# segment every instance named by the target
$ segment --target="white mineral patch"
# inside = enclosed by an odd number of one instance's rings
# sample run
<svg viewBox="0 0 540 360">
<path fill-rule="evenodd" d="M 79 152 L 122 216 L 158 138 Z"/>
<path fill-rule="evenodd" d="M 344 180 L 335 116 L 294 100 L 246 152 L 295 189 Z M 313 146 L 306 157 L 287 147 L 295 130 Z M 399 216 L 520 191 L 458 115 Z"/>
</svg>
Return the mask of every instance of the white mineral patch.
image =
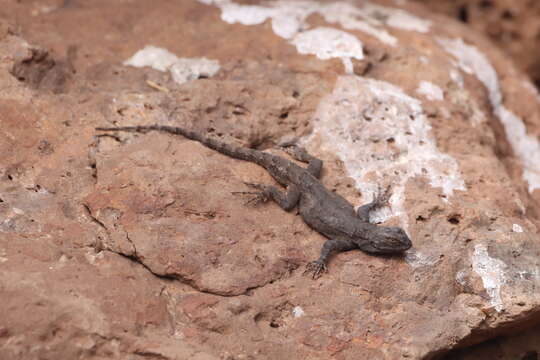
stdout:
<svg viewBox="0 0 540 360">
<path fill-rule="evenodd" d="M 524 270 L 518 271 L 517 272 L 518 277 L 522 280 L 533 281 L 537 281 L 540 277 L 540 272 L 538 267 L 535 267 L 532 271 L 528 270 Z"/>
<path fill-rule="evenodd" d="M 463 77 L 459 71 L 460 70 L 453 69 L 451 70 L 450 71 L 450 77 L 458 86 L 462 88 L 464 85 L 464 81 Z"/>
<path fill-rule="evenodd" d="M 264 5 L 244 5 L 235 3 L 231 0 L 198 0 L 208 5 L 214 5 L 220 8 L 222 20 L 231 23 L 238 23 L 246 25 L 258 25 L 270 19 L 274 34 L 286 39 L 293 39 L 300 31 L 309 29 L 309 25 L 306 20 L 310 15 L 317 14 L 321 16 L 329 23 L 336 23 L 345 29 L 362 31 L 389 45 L 397 46 L 397 39 L 388 33 L 385 28 L 387 26 L 410 31 L 427 32 L 432 24 L 427 20 L 419 18 L 401 9 L 370 4 L 369 2 L 363 2 L 360 7 L 341 1 L 326 4 L 315 1 L 304 0 L 294 1 L 280 1 L 268 2 Z"/>
<path fill-rule="evenodd" d="M 475 75 L 484 85 L 487 89 L 489 94 L 489 99 L 495 113 L 503 124 L 507 138 L 512 147 L 514 152 L 521 161 L 523 168 L 523 177 L 529 185 L 528 189 L 530 193 L 537 189 L 540 189 L 540 160 L 540 143 L 537 138 L 528 135 L 523 120 L 506 108 L 502 102 L 502 95 L 497 74 L 494 68 L 485 55 L 474 46 L 465 44 L 461 39 L 448 39 L 442 38 L 437 40 L 445 50 L 451 54 L 458 60 L 460 68 L 464 71 Z"/>
<path fill-rule="evenodd" d="M 357 187 L 364 196 L 363 201 L 367 203 L 378 193 L 378 184 L 392 184 L 392 195 L 390 202 L 394 215 L 401 217 L 402 225 L 407 228 L 406 215 L 403 206 L 405 186 L 409 179 L 419 176 L 427 177 L 431 186 L 441 188 L 442 193 L 448 197 L 457 189 L 461 190 L 465 189 L 456 160 L 447 154 L 442 153 L 438 150 L 431 132 L 431 127 L 423 111 L 420 101 L 407 95 L 399 88 L 387 82 L 345 75 L 338 78 L 334 90 L 320 102 L 313 120 L 313 133 L 302 141 L 312 152 L 321 154 L 328 153 L 337 155 L 343 163 L 350 177 L 354 179 Z M 388 212 L 378 213 L 371 220 L 376 222 L 383 221 L 392 215 Z"/>
<path fill-rule="evenodd" d="M 458 283 L 463 286 L 466 284 L 467 272 L 468 271 L 462 270 L 461 270 L 456 273 L 456 277 L 455 278 Z"/>
<path fill-rule="evenodd" d="M 305 315 L 305 313 L 301 307 L 299 306 L 297 306 L 293 308 L 292 312 L 294 317 L 297 318 L 301 317 Z"/>
<path fill-rule="evenodd" d="M 440 259 L 440 257 L 436 255 L 427 255 L 414 249 L 410 249 L 412 250 L 406 252 L 405 257 L 405 261 L 414 268 L 428 267 L 436 264 Z"/>
<path fill-rule="evenodd" d="M 503 308 L 503 303 L 501 295 L 501 288 L 505 281 L 505 276 L 504 271 L 507 266 L 503 261 L 490 257 L 484 244 L 477 244 L 475 248 L 472 259 L 473 270 L 481 277 L 485 289 L 490 298 L 490 303 L 499 313 Z"/>
<path fill-rule="evenodd" d="M 524 232 L 523 231 L 523 228 L 518 224 L 513 224 L 512 228 L 513 232 L 520 233 Z"/>
<path fill-rule="evenodd" d="M 416 92 L 424 96 L 429 100 L 436 100 L 441 101 L 444 99 L 444 95 L 443 91 L 440 87 L 433 83 L 426 81 L 421 81 L 417 89 L 416 88 Z"/>
<path fill-rule="evenodd" d="M 295 45 L 299 53 L 304 54 L 314 54 L 320 59 L 325 60 L 338 57 L 342 59 L 345 69 L 347 73 L 353 73 L 353 66 L 350 58 L 359 60 L 363 59 L 362 43 L 354 36 L 348 33 L 332 28 L 321 27 L 303 32 L 294 37 L 291 43 Z"/>
<path fill-rule="evenodd" d="M 388 26 L 398 28 L 404 30 L 425 33 L 429 31 L 431 24 L 429 20 L 419 18 L 403 10 L 399 9 L 366 3 L 363 9 L 364 10 L 372 14 L 373 18 L 385 19 L 385 21 Z"/>
<path fill-rule="evenodd" d="M 160 71 L 167 71 L 171 65 L 177 61 L 178 57 L 174 54 L 165 49 L 153 46 L 147 46 L 142 49 L 136 52 L 130 59 L 126 60 L 123 64 L 127 66 L 142 67 L 148 66 Z"/>
<path fill-rule="evenodd" d="M 384 24 L 379 17 L 376 17 L 376 13 L 366 11 L 366 9 L 357 7 L 351 4 L 343 2 L 336 2 L 325 5 L 316 4 L 318 8 L 314 11 L 324 18 L 328 23 L 336 23 L 348 30 L 357 30 L 373 36 L 383 43 L 393 46 L 397 46 L 398 40 L 393 36 L 384 28 Z"/>
<path fill-rule="evenodd" d="M 177 62 L 172 65 L 169 69 L 170 72 L 174 81 L 180 84 L 203 77 L 210 77 L 214 75 L 218 72 L 220 67 L 218 61 L 205 58 L 179 58 Z"/>
<path fill-rule="evenodd" d="M 211 60 L 204 58 L 179 58 L 174 54 L 165 49 L 153 46 L 147 46 L 140 50 L 129 59 L 124 62 L 125 66 L 143 67 L 147 66 L 160 71 L 169 71 L 174 81 L 180 84 L 203 77 L 210 77 L 216 74 L 219 70 L 219 63 L 215 60 Z"/>
</svg>

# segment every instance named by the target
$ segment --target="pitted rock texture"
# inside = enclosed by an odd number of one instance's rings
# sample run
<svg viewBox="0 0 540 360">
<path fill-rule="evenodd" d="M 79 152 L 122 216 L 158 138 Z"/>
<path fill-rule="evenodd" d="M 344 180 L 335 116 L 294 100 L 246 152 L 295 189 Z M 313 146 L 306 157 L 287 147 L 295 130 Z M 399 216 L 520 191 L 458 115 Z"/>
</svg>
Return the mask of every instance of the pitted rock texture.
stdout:
<svg viewBox="0 0 540 360">
<path fill-rule="evenodd" d="M 454 17 L 467 24 L 472 28 L 483 33 L 510 56 L 519 68 L 529 74 L 536 86 L 540 86 L 540 59 L 537 53 L 528 49 L 537 48 L 540 44 L 540 3 L 534 0 L 524 1 L 498 0 L 459 0 L 433 1 L 417 0 L 433 10 Z"/>
<path fill-rule="evenodd" d="M 93 359 L 330 359 L 432 359 L 536 323 L 540 309 L 540 244 L 538 237 L 540 191 L 535 180 L 535 164 L 526 157 L 539 151 L 540 107 L 537 93 L 512 63 L 485 39 L 459 23 L 410 4 L 350 2 L 281 1 L 277 2 L 189 1 L 86 2 L 81 1 L 7 2 L 0 18 L 0 247 L 0 357 L 12 359 L 70 358 Z M 272 203 L 249 206 L 246 183 L 273 183 L 271 177 L 259 166 L 226 157 L 188 139 L 164 134 L 96 133 L 94 127 L 154 124 L 183 125 L 238 145 L 284 154 L 274 146 L 285 139 L 296 139 L 325 161 L 322 182 L 357 206 L 370 201 L 378 186 L 393 186 L 392 206 L 374 215 L 373 221 L 403 226 L 413 240 L 413 248 L 402 257 L 378 257 L 355 251 L 339 254 L 330 261 L 329 272 L 317 281 L 302 275 L 306 263 L 317 257 L 324 238 L 306 226 L 294 210 L 288 214 Z M 122 64 L 148 44 L 164 48 L 181 58 L 218 60 L 221 69 L 215 76 L 177 84 L 168 72 Z M 341 47 L 351 41 L 363 48 L 353 56 Z M 320 45 L 304 33 L 326 40 Z"/>
</svg>

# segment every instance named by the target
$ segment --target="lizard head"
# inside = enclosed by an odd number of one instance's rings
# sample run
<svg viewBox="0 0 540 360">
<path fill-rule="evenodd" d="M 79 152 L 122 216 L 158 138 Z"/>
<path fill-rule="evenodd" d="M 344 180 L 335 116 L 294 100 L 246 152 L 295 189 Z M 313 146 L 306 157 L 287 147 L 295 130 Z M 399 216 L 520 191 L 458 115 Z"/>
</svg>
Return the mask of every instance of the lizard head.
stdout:
<svg viewBox="0 0 540 360">
<path fill-rule="evenodd" d="M 368 243 L 361 247 L 362 250 L 372 253 L 379 254 L 390 254 L 401 253 L 411 248 L 412 244 L 411 240 L 402 228 L 398 227 L 385 227 L 379 226 L 370 234 Z"/>
</svg>

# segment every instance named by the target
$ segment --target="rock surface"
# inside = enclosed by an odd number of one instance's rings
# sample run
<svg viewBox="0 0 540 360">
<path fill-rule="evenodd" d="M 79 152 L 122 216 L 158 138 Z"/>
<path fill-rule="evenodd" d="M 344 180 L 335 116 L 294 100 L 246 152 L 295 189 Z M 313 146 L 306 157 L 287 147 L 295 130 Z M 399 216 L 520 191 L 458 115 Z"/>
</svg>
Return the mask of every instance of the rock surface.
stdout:
<svg viewBox="0 0 540 360">
<path fill-rule="evenodd" d="M 534 360 L 538 359 L 540 352 L 540 344 L 538 340 L 540 337 L 540 327 L 537 326 L 533 328 L 510 336 L 502 336 L 485 342 L 468 348 L 455 350 L 443 358 L 446 360 L 490 360 L 488 359 L 512 360 L 516 359 L 523 360 Z"/>
<path fill-rule="evenodd" d="M 538 94 L 511 62 L 487 41 L 461 24 L 409 4 L 397 9 L 395 2 L 317 2 L 313 1 L 243 2 L 222 1 L 87 2 L 50 0 L 31 3 L 10 2 L 0 10 L 0 151 L 0 297 L 5 300 L 0 311 L 0 357 L 14 359 L 62 358 L 251 359 L 427 359 L 535 324 L 540 310 L 539 167 L 540 102 Z M 370 201 L 379 186 L 392 185 L 391 207 L 376 213 L 372 220 L 405 227 L 415 246 L 403 257 L 374 257 L 354 250 L 333 257 L 327 275 L 315 281 L 302 275 L 304 264 L 316 257 L 325 238 L 308 228 L 294 211 L 288 214 L 271 203 L 255 207 L 245 206 L 246 198 L 232 193 L 246 189 L 244 182 L 272 183 L 270 176 L 260 167 L 224 156 L 190 140 L 161 134 L 96 134 L 93 127 L 154 123 L 188 126 L 236 144 L 280 153 L 272 147 L 282 139 L 296 138 L 325 162 L 322 182 L 357 206 Z M 168 50 L 168 61 L 150 52 L 143 68 L 128 66 L 133 55 L 148 45 Z M 191 81 L 175 82 L 175 70 Z M 209 62 L 218 72 L 202 70 Z"/>
<path fill-rule="evenodd" d="M 540 57 L 536 51 L 529 51 L 540 47 L 540 3 L 535 1 L 489 0 L 441 0 L 437 1 L 415 0 L 424 4 L 432 10 L 444 13 L 466 23 L 472 28 L 485 34 L 511 57 L 518 67 L 530 75 L 537 87 L 540 86 Z"/>
</svg>

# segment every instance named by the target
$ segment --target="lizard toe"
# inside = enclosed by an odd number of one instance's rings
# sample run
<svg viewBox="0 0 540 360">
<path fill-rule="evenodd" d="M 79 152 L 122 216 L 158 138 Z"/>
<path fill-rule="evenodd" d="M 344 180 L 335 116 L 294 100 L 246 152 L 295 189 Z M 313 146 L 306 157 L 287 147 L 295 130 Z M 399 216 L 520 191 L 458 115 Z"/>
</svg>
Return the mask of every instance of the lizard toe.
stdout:
<svg viewBox="0 0 540 360">
<path fill-rule="evenodd" d="M 312 274 L 312 277 L 314 280 L 319 278 L 320 277 L 321 277 L 324 272 L 327 272 L 327 267 L 325 263 L 321 261 L 317 260 L 307 264 L 305 271 L 304 270 L 304 275 L 307 275 Z"/>
</svg>

